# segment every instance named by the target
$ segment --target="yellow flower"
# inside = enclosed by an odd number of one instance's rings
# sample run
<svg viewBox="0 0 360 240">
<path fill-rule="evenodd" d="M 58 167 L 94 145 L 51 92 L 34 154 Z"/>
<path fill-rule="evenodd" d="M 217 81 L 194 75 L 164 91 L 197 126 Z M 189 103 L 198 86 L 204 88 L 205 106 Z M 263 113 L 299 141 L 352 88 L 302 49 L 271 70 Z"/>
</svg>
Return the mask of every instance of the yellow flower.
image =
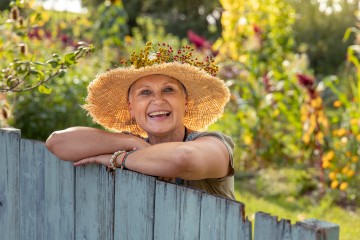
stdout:
<svg viewBox="0 0 360 240">
<path fill-rule="evenodd" d="M 306 133 L 305 133 L 302 138 L 303 142 L 306 144 L 308 144 L 310 141 L 310 135 Z"/>
<path fill-rule="evenodd" d="M 358 119 L 354 119 L 356 118 L 352 119 L 351 118 L 350 123 L 352 125 L 357 125 L 358 123 Z"/>
<path fill-rule="evenodd" d="M 330 166 L 330 162 L 328 161 L 323 161 L 322 163 L 322 167 L 325 168 L 329 167 Z"/>
<path fill-rule="evenodd" d="M 331 180 L 335 180 L 336 178 L 336 172 L 331 172 L 329 173 L 329 177 Z"/>
<path fill-rule="evenodd" d="M 349 177 L 350 177 L 354 176 L 355 172 L 354 170 L 350 169 L 348 170 L 346 175 Z"/>
<path fill-rule="evenodd" d="M 325 143 L 324 142 L 323 139 L 324 135 L 320 130 L 316 135 L 315 137 L 317 141 L 321 144 Z"/>
<path fill-rule="evenodd" d="M 126 35 L 124 39 L 126 43 L 131 43 L 133 39 L 130 35 Z"/>
<path fill-rule="evenodd" d="M 342 182 L 339 187 L 340 190 L 343 191 L 347 189 L 348 187 L 348 183 L 346 182 Z"/>
<path fill-rule="evenodd" d="M 335 152 L 331 150 L 331 151 L 328 152 L 324 154 L 323 159 L 323 161 L 331 161 L 335 156 Z"/>
<path fill-rule="evenodd" d="M 336 100 L 333 104 L 334 107 L 339 107 L 343 104 L 338 100 Z"/>
<path fill-rule="evenodd" d="M 350 169 L 348 168 L 350 167 L 346 166 L 342 169 L 341 173 L 342 171 L 342 174 L 346 175 Z"/>
<path fill-rule="evenodd" d="M 351 159 L 351 161 L 355 163 L 359 161 L 359 157 L 357 156 L 352 156 Z"/>
<path fill-rule="evenodd" d="M 250 145 L 251 145 L 253 141 L 251 135 L 246 135 L 245 134 L 244 139 L 245 144 Z"/>
<path fill-rule="evenodd" d="M 349 151 L 348 150 L 345 154 L 346 157 L 350 157 L 351 156 L 351 152 Z"/>
<path fill-rule="evenodd" d="M 335 142 L 334 147 L 335 149 L 339 149 L 341 146 L 339 142 Z"/>
<path fill-rule="evenodd" d="M 322 104 L 322 99 L 320 97 L 316 97 L 318 98 L 311 100 L 311 103 L 310 103 L 313 108 L 320 108 Z"/>
<path fill-rule="evenodd" d="M 356 140 L 359 141 L 360 141 L 360 134 L 357 134 L 356 136 Z"/>
<path fill-rule="evenodd" d="M 337 188 L 337 187 L 339 184 L 340 183 L 336 180 L 335 180 L 331 182 L 331 188 L 333 189 Z"/>
<path fill-rule="evenodd" d="M 343 128 L 341 128 L 337 130 L 336 134 L 339 138 L 340 137 L 344 136 L 347 132 L 347 130 Z"/>
</svg>

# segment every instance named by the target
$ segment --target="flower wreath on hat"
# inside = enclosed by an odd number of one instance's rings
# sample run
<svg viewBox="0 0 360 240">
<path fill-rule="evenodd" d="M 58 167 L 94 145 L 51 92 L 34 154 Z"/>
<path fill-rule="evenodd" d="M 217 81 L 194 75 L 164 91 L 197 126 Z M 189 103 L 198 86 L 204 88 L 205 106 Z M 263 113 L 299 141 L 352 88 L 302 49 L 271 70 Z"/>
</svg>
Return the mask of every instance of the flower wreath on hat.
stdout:
<svg viewBox="0 0 360 240">
<path fill-rule="evenodd" d="M 84 107 L 92 118 L 96 122 L 108 129 L 116 131 L 126 131 L 146 137 L 146 133 L 131 117 L 128 105 L 128 92 L 131 85 L 137 80 L 145 76 L 157 74 L 167 75 L 181 82 L 187 91 L 188 110 L 183 120 L 184 125 L 189 129 L 196 131 L 202 130 L 214 122 L 222 115 L 224 108 L 230 97 L 229 90 L 224 81 L 216 76 L 218 69 L 211 57 L 206 57 L 205 61 L 198 61 L 198 59 L 193 57 L 193 49 L 186 45 L 175 52 L 168 44 L 158 44 L 157 49 L 151 43 L 147 43 L 144 49 L 138 53 L 133 52 L 129 60 L 122 62 L 127 66 L 117 68 L 100 74 L 88 85 L 88 93 Z"/>
</svg>

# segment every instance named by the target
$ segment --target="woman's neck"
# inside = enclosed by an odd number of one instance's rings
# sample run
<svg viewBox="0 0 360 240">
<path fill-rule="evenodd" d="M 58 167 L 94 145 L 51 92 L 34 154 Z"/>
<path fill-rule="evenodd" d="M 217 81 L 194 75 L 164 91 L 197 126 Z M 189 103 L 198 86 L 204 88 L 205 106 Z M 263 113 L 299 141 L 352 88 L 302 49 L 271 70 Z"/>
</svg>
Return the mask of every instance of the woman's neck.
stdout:
<svg viewBox="0 0 360 240">
<path fill-rule="evenodd" d="M 182 142 L 186 140 L 187 132 L 187 128 L 186 130 L 185 126 L 174 131 L 173 133 L 164 135 L 153 135 L 149 134 L 148 137 L 149 143 L 153 145 L 156 144 L 168 142 Z"/>
</svg>

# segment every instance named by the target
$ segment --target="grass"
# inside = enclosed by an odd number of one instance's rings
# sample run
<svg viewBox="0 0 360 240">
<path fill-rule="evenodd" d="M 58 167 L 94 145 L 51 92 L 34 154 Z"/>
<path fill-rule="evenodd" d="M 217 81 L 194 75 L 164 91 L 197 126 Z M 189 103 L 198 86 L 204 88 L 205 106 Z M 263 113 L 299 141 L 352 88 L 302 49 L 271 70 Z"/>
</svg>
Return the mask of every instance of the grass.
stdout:
<svg viewBox="0 0 360 240">
<path fill-rule="evenodd" d="M 236 196 L 237 200 L 245 204 L 246 216 L 254 223 L 254 217 L 256 212 L 260 211 L 268 213 L 274 216 L 278 216 L 278 219 L 290 219 L 292 224 L 309 218 L 313 218 L 338 224 L 340 225 L 340 240 L 347 240 L 360 239 L 360 209 L 351 210 L 347 210 L 335 205 L 331 197 L 327 196 L 317 203 L 307 195 L 296 196 L 295 192 L 299 190 L 297 181 L 303 173 L 299 173 L 299 171 L 286 169 L 277 171 L 273 170 L 262 171 L 252 177 L 237 177 L 235 182 Z"/>
</svg>

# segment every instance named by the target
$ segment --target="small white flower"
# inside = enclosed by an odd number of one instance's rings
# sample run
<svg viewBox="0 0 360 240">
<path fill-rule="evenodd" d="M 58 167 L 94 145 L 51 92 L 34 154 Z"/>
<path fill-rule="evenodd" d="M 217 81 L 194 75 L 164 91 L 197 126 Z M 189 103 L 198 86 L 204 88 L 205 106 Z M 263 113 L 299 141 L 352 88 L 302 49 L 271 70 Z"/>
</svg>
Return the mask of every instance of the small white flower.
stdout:
<svg viewBox="0 0 360 240">
<path fill-rule="evenodd" d="M 156 53 L 152 53 L 148 55 L 148 59 L 150 60 L 154 60 L 158 58 L 157 57 Z"/>
</svg>

